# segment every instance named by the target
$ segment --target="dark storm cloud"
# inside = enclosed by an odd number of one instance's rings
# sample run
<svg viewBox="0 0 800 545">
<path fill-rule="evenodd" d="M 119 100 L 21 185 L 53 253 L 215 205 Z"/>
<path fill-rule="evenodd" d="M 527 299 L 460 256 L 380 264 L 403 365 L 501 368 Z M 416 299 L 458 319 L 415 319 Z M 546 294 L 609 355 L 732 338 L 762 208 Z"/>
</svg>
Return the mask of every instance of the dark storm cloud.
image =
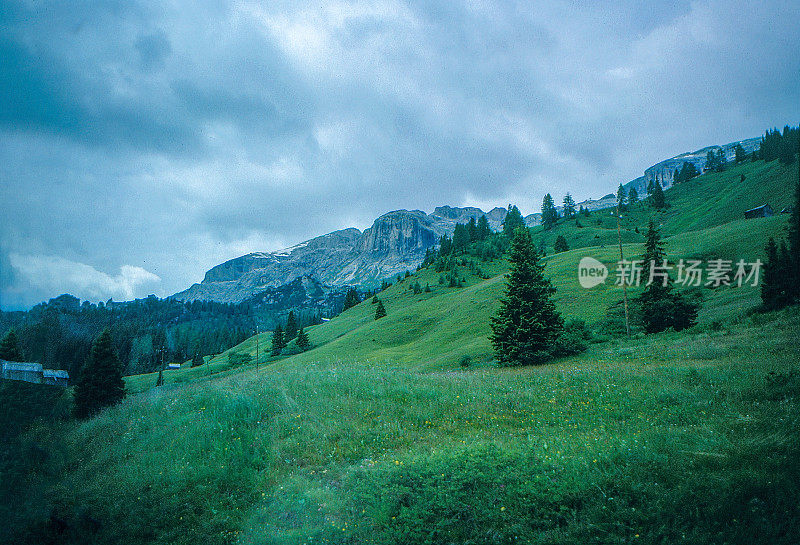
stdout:
<svg viewBox="0 0 800 545">
<path fill-rule="evenodd" d="M 66 291 L 92 299 L 171 294 L 199 280 L 207 267 L 245 252 L 276 249 L 340 227 L 366 227 L 379 214 L 397 208 L 431 209 L 438 204 L 494 206 L 517 202 L 526 213 L 536 211 L 545 191 L 559 198 L 569 190 L 579 199 L 603 195 L 660 159 L 710 144 L 759 135 L 766 127 L 796 122 L 800 67 L 797 3 L 771 1 L 769 6 L 717 1 L 584 3 L 347 1 L 316 3 L 85 1 L 65 3 L 4 2 L 0 16 L 0 306 L 25 306 Z"/>
</svg>

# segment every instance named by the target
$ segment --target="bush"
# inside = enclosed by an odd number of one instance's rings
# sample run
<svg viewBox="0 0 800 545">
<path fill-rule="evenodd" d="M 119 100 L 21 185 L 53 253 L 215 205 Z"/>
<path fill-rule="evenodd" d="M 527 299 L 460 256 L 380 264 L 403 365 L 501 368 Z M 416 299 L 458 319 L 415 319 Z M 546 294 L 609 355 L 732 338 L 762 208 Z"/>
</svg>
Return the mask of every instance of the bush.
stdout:
<svg viewBox="0 0 800 545">
<path fill-rule="evenodd" d="M 554 357 L 561 357 L 579 354 L 587 350 L 589 342 L 592 340 L 593 336 L 586 326 L 585 322 L 581 320 L 573 320 L 565 324 L 563 331 L 556 341 L 552 353 Z"/>
<path fill-rule="evenodd" d="M 470 356 L 465 354 L 460 357 L 459 362 L 459 366 L 463 368 L 467 368 L 471 365 L 472 361 Z"/>
<path fill-rule="evenodd" d="M 228 361 L 231 366 L 239 366 L 243 365 L 248 364 L 253 360 L 252 355 L 248 353 L 236 352 L 230 352 L 228 355 Z"/>
</svg>

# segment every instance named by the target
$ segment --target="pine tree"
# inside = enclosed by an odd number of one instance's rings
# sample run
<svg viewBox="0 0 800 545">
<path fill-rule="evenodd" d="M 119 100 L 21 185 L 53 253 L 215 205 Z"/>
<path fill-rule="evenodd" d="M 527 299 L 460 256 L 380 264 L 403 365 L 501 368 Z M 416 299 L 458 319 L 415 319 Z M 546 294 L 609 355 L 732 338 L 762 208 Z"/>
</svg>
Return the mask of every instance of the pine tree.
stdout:
<svg viewBox="0 0 800 545">
<path fill-rule="evenodd" d="M 663 266 L 665 258 L 665 250 L 658 230 L 651 218 L 645 240 L 645 252 L 643 258 L 642 278 L 648 281 L 652 276 L 653 280 L 638 298 L 641 306 L 643 322 L 647 333 L 656 333 L 671 327 L 677 331 L 682 330 L 695 324 L 698 310 L 697 305 L 688 301 L 675 291 L 668 278 L 664 281 L 657 273 L 665 271 L 654 268 Z"/>
<path fill-rule="evenodd" d="M 618 188 L 617 195 L 617 206 L 619 211 L 623 213 L 626 209 L 627 201 L 627 195 L 624 187 L 621 183 Z"/>
<path fill-rule="evenodd" d="M 310 340 L 307 334 L 302 327 L 301 327 L 297 335 L 296 345 L 301 351 L 305 351 L 311 346 Z"/>
<path fill-rule="evenodd" d="M 484 240 L 488 238 L 491 234 L 491 229 L 489 225 L 488 220 L 484 214 L 478 219 L 477 226 L 477 232 L 478 240 Z"/>
<path fill-rule="evenodd" d="M 288 343 L 288 341 L 292 340 L 297 334 L 297 322 L 293 311 L 290 311 L 287 318 L 287 322 L 284 331 L 284 341 Z"/>
<path fill-rule="evenodd" d="M 112 347 L 112 340 L 109 328 L 105 329 L 94 342 L 75 388 L 74 397 L 74 412 L 77 417 L 84 418 L 91 416 L 102 409 L 119 403 L 125 396 L 125 386 L 122 376 L 122 366 Z"/>
<path fill-rule="evenodd" d="M 0 359 L 8 361 L 19 362 L 23 360 L 21 352 L 19 348 L 19 341 L 16 333 L 14 329 L 9 330 L 0 343 Z"/>
<path fill-rule="evenodd" d="M 744 149 L 739 142 L 737 143 L 734 149 L 735 157 L 735 163 L 737 164 L 741 163 L 745 161 L 747 157 L 747 155 Z"/>
<path fill-rule="evenodd" d="M 791 215 L 788 238 L 789 242 L 789 257 L 788 266 L 789 280 L 791 288 L 791 296 L 794 303 L 800 303 L 800 156 L 799 154 L 798 167 L 798 176 L 797 185 L 795 189 L 795 199 L 794 208 Z M 795 138 L 798 142 L 796 147 L 798 154 L 800 153 L 800 129 L 795 129 Z"/>
<path fill-rule="evenodd" d="M 361 301 L 358 293 L 355 288 L 350 288 L 347 293 L 343 305 L 343 312 L 348 309 L 360 303 Z"/>
<path fill-rule="evenodd" d="M 468 238 L 470 242 L 476 242 L 478 239 L 478 233 L 476 220 L 473 216 L 469 221 L 467 225 Z"/>
<path fill-rule="evenodd" d="M 563 252 L 569 250 L 568 243 L 563 235 L 559 235 L 555 241 L 554 248 L 557 253 Z"/>
<path fill-rule="evenodd" d="M 544 274 L 544 266 L 540 261 L 528 229 L 518 229 L 513 238 L 509 257 L 511 268 L 507 278 L 505 294 L 498 312 L 492 319 L 491 324 L 492 331 L 490 338 L 498 359 L 502 365 L 525 365 L 542 363 L 551 358 L 555 343 L 563 329 L 563 320 L 556 310 L 551 296 L 556 292 Z"/>
<path fill-rule="evenodd" d="M 665 199 L 663 191 L 660 182 L 656 181 L 654 187 L 652 198 L 654 208 L 661 211 L 665 206 Z"/>
<path fill-rule="evenodd" d="M 375 320 L 377 320 L 387 315 L 387 313 L 382 301 L 379 301 L 376 308 L 375 316 Z"/>
<path fill-rule="evenodd" d="M 198 367 L 203 365 L 204 363 L 204 359 L 200 352 L 195 352 L 195 354 L 192 360 L 191 367 Z"/>
<path fill-rule="evenodd" d="M 525 222 L 518 208 L 514 205 L 510 204 L 505 218 L 503 224 L 503 234 L 510 238 L 511 238 L 518 227 L 525 227 Z"/>
<path fill-rule="evenodd" d="M 281 352 L 286 345 L 282 326 L 279 323 L 273 332 L 272 341 L 272 355 L 275 356 L 280 355 Z"/>
<path fill-rule="evenodd" d="M 629 192 L 628 195 L 628 204 L 632 206 L 638 203 L 639 201 L 638 193 L 635 187 L 632 187 Z"/>
<path fill-rule="evenodd" d="M 555 207 L 552 196 L 548 193 L 543 198 L 541 222 L 545 229 L 549 230 L 556 225 L 558 218 L 558 213 Z"/>
<path fill-rule="evenodd" d="M 571 219 L 575 216 L 576 210 L 575 208 L 576 204 L 572 196 L 568 192 L 563 199 L 563 208 L 564 206 L 563 214 L 566 219 Z"/>
</svg>

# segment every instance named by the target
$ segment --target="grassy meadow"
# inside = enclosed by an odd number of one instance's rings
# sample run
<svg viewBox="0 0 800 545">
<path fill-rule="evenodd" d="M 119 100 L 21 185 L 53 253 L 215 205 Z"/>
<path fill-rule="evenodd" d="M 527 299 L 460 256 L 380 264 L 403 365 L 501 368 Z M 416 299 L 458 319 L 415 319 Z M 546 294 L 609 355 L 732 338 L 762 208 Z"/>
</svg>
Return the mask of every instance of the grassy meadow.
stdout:
<svg viewBox="0 0 800 545">
<path fill-rule="evenodd" d="M 586 352 L 534 368 L 496 368 L 487 335 L 504 286 L 505 261 L 479 262 L 480 273 L 459 265 L 465 287 L 451 288 L 439 283 L 440 273 L 425 268 L 380 294 L 389 315 L 374 321 L 375 306 L 369 299 L 309 331 L 313 350 L 285 358 L 268 358 L 270 333 L 259 336 L 260 364 L 231 369 L 225 352 L 200 367 L 164 372 L 166 386 L 155 388 L 156 374 L 126 377 L 129 395 L 123 403 L 85 422 L 68 419 L 70 391 L 31 394 L 15 383 L 2 384 L 4 439 L 0 462 L 0 542 L 23 543 L 295 544 L 534 543 L 798 543 L 800 534 L 800 309 L 758 314 L 758 288 L 700 288 L 691 293 L 703 304 L 698 325 L 686 332 L 620 337 L 610 331 L 619 324 L 620 289 L 611 280 L 589 291 L 578 286 L 577 262 L 587 254 L 609 265 L 618 259 L 616 221 L 607 211 L 561 224 L 550 232 L 534 228 L 534 236 L 548 251 L 546 271 L 557 289 L 556 304 L 567 320 L 584 320 L 596 336 Z M 640 203 L 623 218 L 623 251 L 628 259 L 642 254 L 642 230 L 653 215 L 663 228 L 669 258 L 762 259 L 766 239 L 784 233 L 787 216 L 744 221 L 741 211 L 768 202 L 777 210 L 789 203 L 792 171 L 775 163 L 755 162 L 701 177 L 666 192 L 669 208 L 660 214 Z M 573 250 L 554 255 L 551 242 L 563 233 Z M 256 354 L 254 337 L 231 350 Z M 411 282 L 431 290 L 414 295 Z"/>
</svg>

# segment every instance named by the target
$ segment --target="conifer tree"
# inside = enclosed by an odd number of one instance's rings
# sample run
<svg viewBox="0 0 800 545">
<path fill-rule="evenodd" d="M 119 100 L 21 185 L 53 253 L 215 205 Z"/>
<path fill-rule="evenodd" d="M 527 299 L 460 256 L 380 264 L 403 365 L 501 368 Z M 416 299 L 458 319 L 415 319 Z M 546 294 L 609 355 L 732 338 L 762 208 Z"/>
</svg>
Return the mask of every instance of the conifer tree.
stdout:
<svg viewBox="0 0 800 545">
<path fill-rule="evenodd" d="M 797 142 L 796 150 L 798 153 L 798 174 L 797 185 L 795 189 L 795 201 L 793 210 L 791 215 L 788 238 L 789 242 L 789 256 L 788 267 L 791 290 L 791 296 L 794 303 L 800 303 L 800 136 L 798 133 L 800 129 L 795 129 L 795 138 Z"/>
<path fill-rule="evenodd" d="M 204 359 L 200 352 L 195 352 L 195 354 L 192 360 L 191 367 L 198 367 L 203 365 L 204 363 Z"/>
<path fill-rule="evenodd" d="M 80 374 L 74 393 L 74 412 L 77 417 L 84 418 L 91 416 L 102 409 L 119 403 L 125 396 L 125 386 L 122 376 L 122 366 L 112 347 L 112 340 L 109 328 L 105 329 L 94 342 L 86 362 Z"/>
<path fill-rule="evenodd" d="M 19 362 L 23 359 L 19 346 L 19 342 L 15 329 L 10 329 L 0 342 L 0 359 L 8 361 Z"/>
<path fill-rule="evenodd" d="M 376 308 L 375 316 L 375 320 L 377 320 L 387 315 L 387 313 L 382 301 L 379 301 Z"/>
<path fill-rule="evenodd" d="M 477 232 L 478 240 L 484 240 L 491 235 L 491 229 L 488 223 L 488 220 L 484 214 L 478 219 L 477 226 Z"/>
<path fill-rule="evenodd" d="M 510 238 L 513 237 L 515 230 L 519 227 L 525 227 L 525 222 L 518 208 L 514 205 L 509 205 L 508 211 L 503 223 L 503 234 Z"/>
<path fill-rule="evenodd" d="M 518 229 L 513 237 L 509 259 L 511 267 L 507 279 L 505 294 L 498 312 L 492 319 L 491 324 L 492 331 L 490 338 L 498 359 L 502 365 L 519 365 L 540 364 L 551 358 L 555 343 L 563 329 L 563 320 L 556 310 L 551 296 L 556 292 L 544 274 L 544 266 L 539 260 L 539 256 L 527 229 Z"/>
<path fill-rule="evenodd" d="M 676 292 L 669 279 L 659 275 L 666 270 L 657 268 L 664 266 L 665 250 L 658 230 L 651 218 L 645 238 L 645 252 L 643 258 L 642 277 L 646 283 L 651 278 L 654 278 L 639 297 L 645 329 L 647 333 L 655 333 L 671 327 L 678 331 L 691 326 L 696 322 L 698 307 Z"/>
<path fill-rule="evenodd" d="M 558 213 L 555 207 L 552 196 L 548 193 L 543 197 L 542 212 L 542 216 L 541 221 L 544 228 L 548 230 L 555 226 L 558 219 Z"/>
<path fill-rule="evenodd" d="M 477 225 L 476 221 L 474 217 L 472 217 L 467 224 L 467 229 L 469 242 L 476 242 L 478 239 L 478 234 Z"/>
<path fill-rule="evenodd" d="M 272 355 L 275 356 L 280 355 L 281 352 L 286 345 L 282 326 L 279 323 L 273 332 L 272 341 Z"/>
<path fill-rule="evenodd" d="M 305 351 L 311 346 L 310 340 L 307 334 L 302 327 L 301 327 L 297 335 L 296 345 L 301 351 Z"/>
<path fill-rule="evenodd" d="M 628 204 L 630 205 L 634 205 L 639 202 L 638 192 L 637 191 L 635 187 L 632 187 L 629 192 L 628 195 Z"/>
<path fill-rule="evenodd" d="M 747 157 L 747 155 L 744 149 L 739 142 L 734 148 L 735 158 L 735 163 L 739 164 L 745 161 Z"/>
<path fill-rule="evenodd" d="M 559 235 L 555 241 L 554 248 L 557 253 L 567 251 L 569 250 L 568 243 L 563 235 Z"/>
<path fill-rule="evenodd" d="M 287 320 L 286 326 L 284 330 L 284 341 L 288 343 L 288 341 L 292 340 L 297 334 L 297 322 L 293 311 L 290 311 L 288 315 Z"/>
<path fill-rule="evenodd" d="M 361 302 L 358 292 L 355 288 L 350 288 L 347 293 L 344 302 L 342 312 L 356 305 Z"/>
<path fill-rule="evenodd" d="M 567 219 L 571 219 L 575 216 L 576 210 L 575 208 L 576 204 L 572 196 L 568 192 L 563 199 L 563 216 Z"/>
<path fill-rule="evenodd" d="M 653 206 L 658 210 L 662 210 L 665 206 L 665 199 L 664 195 L 663 190 L 659 181 L 655 181 L 652 197 Z"/>
<path fill-rule="evenodd" d="M 627 195 L 624 186 L 620 183 L 618 188 L 617 195 L 617 206 L 619 211 L 623 213 L 626 209 L 627 202 Z"/>
</svg>

